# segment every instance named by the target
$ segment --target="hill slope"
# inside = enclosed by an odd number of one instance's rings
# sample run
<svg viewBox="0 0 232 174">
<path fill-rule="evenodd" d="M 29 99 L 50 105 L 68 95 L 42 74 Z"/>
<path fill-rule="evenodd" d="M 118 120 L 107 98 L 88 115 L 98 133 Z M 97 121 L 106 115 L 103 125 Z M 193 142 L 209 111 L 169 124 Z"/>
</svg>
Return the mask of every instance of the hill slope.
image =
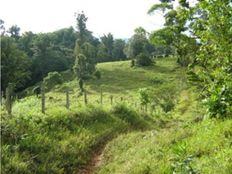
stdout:
<svg viewBox="0 0 232 174">
<path fill-rule="evenodd" d="M 2 132 L 2 173 L 73 173 L 84 172 L 83 167 L 90 162 L 94 151 L 98 149 L 99 143 L 105 142 L 118 135 L 123 134 L 110 142 L 102 154 L 103 160 L 98 173 L 187 173 L 191 172 L 200 173 L 211 173 L 219 170 L 223 173 L 229 173 L 231 169 L 231 149 L 232 135 L 231 131 L 232 123 L 230 119 L 225 121 L 204 119 L 204 111 L 196 100 L 196 95 L 186 82 L 185 69 L 178 66 L 173 58 L 158 60 L 156 65 L 144 68 L 129 68 L 129 61 L 97 64 L 102 74 L 101 80 L 91 79 L 85 82 L 85 87 L 87 91 L 88 105 L 84 104 L 83 96 L 80 96 L 77 82 L 69 72 L 64 73 L 65 82 L 54 87 L 51 91 L 46 93 L 46 114 L 41 113 L 40 99 L 32 95 L 14 102 L 13 109 L 13 116 L 8 116 L 3 107 L 1 128 Z M 66 99 L 65 89 L 70 91 L 70 109 L 65 109 Z M 147 93 L 150 101 L 145 105 L 143 100 Z M 103 100 L 101 105 L 101 91 Z"/>
<path fill-rule="evenodd" d="M 182 99 L 176 108 L 172 113 L 173 118 L 171 118 L 168 126 L 157 131 L 133 132 L 120 136 L 108 144 L 103 154 L 105 161 L 98 173 L 101 174 L 111 173 L 120 174 L 126 173 L 133 174 L 154 174 L 173 173 L 184 174 L 197 173 L 212 174 L 216 173 L 225 174 L 231 174 L 232 170 L 232 120 L 224 120 L 208 119 L 202 120 L 202 113 L 198 112 L 199 108 L 195 104 L 194 97 L 193 99 L 185 90 L 181 95 Z"/>
</svg>

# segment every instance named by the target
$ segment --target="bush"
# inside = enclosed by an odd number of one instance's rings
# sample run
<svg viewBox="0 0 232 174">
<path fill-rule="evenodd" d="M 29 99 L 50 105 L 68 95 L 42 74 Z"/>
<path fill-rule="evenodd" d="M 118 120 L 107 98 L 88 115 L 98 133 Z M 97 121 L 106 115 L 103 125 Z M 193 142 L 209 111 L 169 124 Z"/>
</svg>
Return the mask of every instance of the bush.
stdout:
<svg viewBox="0 0 232 174">
<path fill-rule="evenodd" d="M 210 94 L 205 101 L 207 101 L 204 103 L 208 106 L 208 110 L 211 117 L 218 117 L 223 118 L 230 117 L 231 119 L 232 107 L 232 83 L 224 82 L 223 81 L 224 85 L 222 85 L 217 83 L 216 82 L 214 86 L 210 88 Z"/>
<path fill-rule="evenodd" d="M 152 65 L 152 61 L 148 54 L 142 53 L 140 53 L 140 54 L 136 56 L 136 64 L 140 66 L 147 66 Z"/>
<path fill-rule="evenodd" d="M 47 76 L 47 77 L 44 78 L 43 82 L 45 86 L 46 91 L 47 90 L 51 90 L 55 85 L 60 84 L 63 82 L 63 79 L 60 73 L 56 72 L 49 72 Z"/>
<path fill-rule="evenodd" d="M 150 82 L 155 85 L 155 84 L 158 85 L 162 84 L 166 81 L 163 79 L 161 79 L 157 77 L 152 77 L 151 79 L 150 77 Z"/>
<path fill-rule="evenodd" d="M 141 88 L 140 90 L 139 88 L 139 93 L 140 101 L 142 105 L 148 105 L 146 104 L 150 103 L 150 92 L 148 88 Z"/>
<path fill-rule="evenodd" d="M 133 59 L 132 58 L 130 67 L 134 67 L 135 65 L 135 60 Z"/>
<path fill-rule="evenodd" d="M 149 124 L 139 115 L 133 110 L 129 109 L 129 108 L 122 104 L 118 104 L 120 105 L 116 105 L 113 109 L 113 112 L 114 116 L 115 116 L 128 123 L 129 123 L 129 124 L 132 128 L 139 129 L 144 129 L 149 127 Z"/>
<path fill-rule="evenodd" d="M 164 112 L 167 112 L 165 113 L 172 111 L 174 109 L 175 105 L 175 103 L 173 99 L 173 96 L 167 96 L 165 97 L 161 100 L 160 105 Z"/>
<path fill-rule="evenodd" d="M 98 79 L 102 78 L 101 77 L 101 72 L 98 70 L 96 70 L 94 74 L 94 76 Z"/>
</svg>

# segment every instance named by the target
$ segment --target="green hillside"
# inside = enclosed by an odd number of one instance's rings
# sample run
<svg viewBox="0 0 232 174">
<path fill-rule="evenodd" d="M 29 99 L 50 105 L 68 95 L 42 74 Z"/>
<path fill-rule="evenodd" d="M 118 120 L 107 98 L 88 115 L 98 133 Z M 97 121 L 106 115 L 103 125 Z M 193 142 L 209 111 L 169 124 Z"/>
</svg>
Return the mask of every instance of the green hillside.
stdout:
<svg viewBox="0 0 232 174">
<path fill-rule="evenodd" d="M 94 1 L 90 3 L 77 1 L 62 1 L 45 4 L 35 0 L 33 3 L 23 2 L 11 4 L 7 1 L 3 1 L 3 10 L 0 11 L 4 19 L 0 18 L 0 59 L 1 77 L 0 104 L 1 124 L 0 173 L 5 174 L 232 174 L 232 0 L 158 0 L 152 3 L 143 1 L 127 1 L 123 4 L 119 1 Z"/>
<path fill-rule="evenodd" d="M 176 173 L 181 174 L 199 173 L 210 174 L 218 173 L 223 174 L 230 174 L 232 170 L 232 135 L 231 131 L 232 125 L 232 120 L 226 120 L 223 121 L 214 119 L 213 120 L 207 119 L 202 120 L 202 113 L 199 113 L 199 109 L 196 105 L 194 98 L 184 91 L 181 95 L 181 99 L 175 110 L 172 113 L 172 117 L 178 118 L 182 120 L 171 119 L 169 124 L 158 131 L 154 130 L 151 130 L 143 132 L 134 132 L 121 135 L 109 143 L 105 149 L 103 154 L 105 159 L 103 167 L 96 173 L 103 174 L 110 173 L 121 174 L 125 173 L 136 174 Z"/>
<path fill-rule="evenodd" d="M 85 87 L 87 91 L 88 105 L 84 104 L 83 95 L 79 96 L 78 82 L 74 77 L 60 85 L 56 85 L 51 91 L 46 93 L 46 109 L 45 114 L 41 114 L 40 97 L 29 96 L 14 102 L 12 116 L 7 115 L 2 107 L 2 121 L 1 125 L 2 135 L 2 173 L 95 173 L 129 173 L 133 174 L 150 173 L 212 173 L 217 172 L 228 174 L 232 171 L 232 153 L 231 149 L 232 135 L 231 131 L 232 121 L 209 120 L 205 115 L 204 109 L 198 105 L 196 92 L 187 83 L 185 75 L 185 69 L 178 66 L 174 57 L 161 60 L 158 60 L 154 66 L 130 68 L 130 64 L 128 61 L 97 64 L 103 78 L 99 80 L 93 78 L 86 81 Z M 140 89 L 147 89 L 154 99 L 146 105 L 142 105 Z M 96 151 L 100 152 L 103 157 L 100 166 L 90 165 Z M 70 110 L 65 108 L 65 89 L 70 91 Z M 103 104 L 99 103 L 101 90 L 103 94 Z M 64 72 L 62 77 L 71 76 L 70 72 Z M 172 107 L 165 113 L 165 108 L 169 107 L 171 102 Z M 113 96 L 113 103 L 110 102 L 110 96 Z"/>
</svg>

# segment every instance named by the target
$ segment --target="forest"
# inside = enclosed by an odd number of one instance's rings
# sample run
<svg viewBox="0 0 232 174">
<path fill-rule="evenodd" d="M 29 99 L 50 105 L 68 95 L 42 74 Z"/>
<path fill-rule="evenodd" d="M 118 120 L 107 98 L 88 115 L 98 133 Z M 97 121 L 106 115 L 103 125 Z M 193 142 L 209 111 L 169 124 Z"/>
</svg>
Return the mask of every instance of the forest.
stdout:
<svg viewBox="0 0 232 174">
<path fill-rule="evenodd" d="M 0 19 L 1 49 L 1 170 L 3 174 L 14 173 L 23 174 L 42 173 L 115 174 L 164 174 L 209 174 L 213 173 L 232 174 L 232 4 L 231 0 L 199 0 L 194 1 L 182 0 L 160 0 L 147 9 L 147 15 L 155 16 L 159 12 L 165 20 L 164 26 L 160 29 L 147 32 L 143 26 L 136 27 L 130 38 L 116 38 L 110 32 L 97 37 L 87 28 L 88 18 L 84 12 L 75 13 L 75 27 L 69 27 L 46 33 L 21 32 L 20 26 L 16 25 L 6 28 L 4 20 Z"/>
</svg>

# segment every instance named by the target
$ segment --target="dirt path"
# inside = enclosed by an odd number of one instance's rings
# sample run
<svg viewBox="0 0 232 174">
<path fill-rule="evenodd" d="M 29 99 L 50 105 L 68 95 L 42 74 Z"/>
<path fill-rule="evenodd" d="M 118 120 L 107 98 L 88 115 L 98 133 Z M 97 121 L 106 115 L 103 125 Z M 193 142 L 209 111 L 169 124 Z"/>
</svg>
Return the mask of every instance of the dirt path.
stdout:
<svg viewBox="0 0 232 174">
<path fill-rule="evenodd" d="M 103 163 L 104 162 L 103 157 L 103 152 L 108 141 L 105 142 L 100 144 L 99 144 L 94 153 L 93 154 L 93 155 L 89 163 L 82 169 L 77 173 L 79 174 L 94 174 L 99 168 Z"/>
</svg>

